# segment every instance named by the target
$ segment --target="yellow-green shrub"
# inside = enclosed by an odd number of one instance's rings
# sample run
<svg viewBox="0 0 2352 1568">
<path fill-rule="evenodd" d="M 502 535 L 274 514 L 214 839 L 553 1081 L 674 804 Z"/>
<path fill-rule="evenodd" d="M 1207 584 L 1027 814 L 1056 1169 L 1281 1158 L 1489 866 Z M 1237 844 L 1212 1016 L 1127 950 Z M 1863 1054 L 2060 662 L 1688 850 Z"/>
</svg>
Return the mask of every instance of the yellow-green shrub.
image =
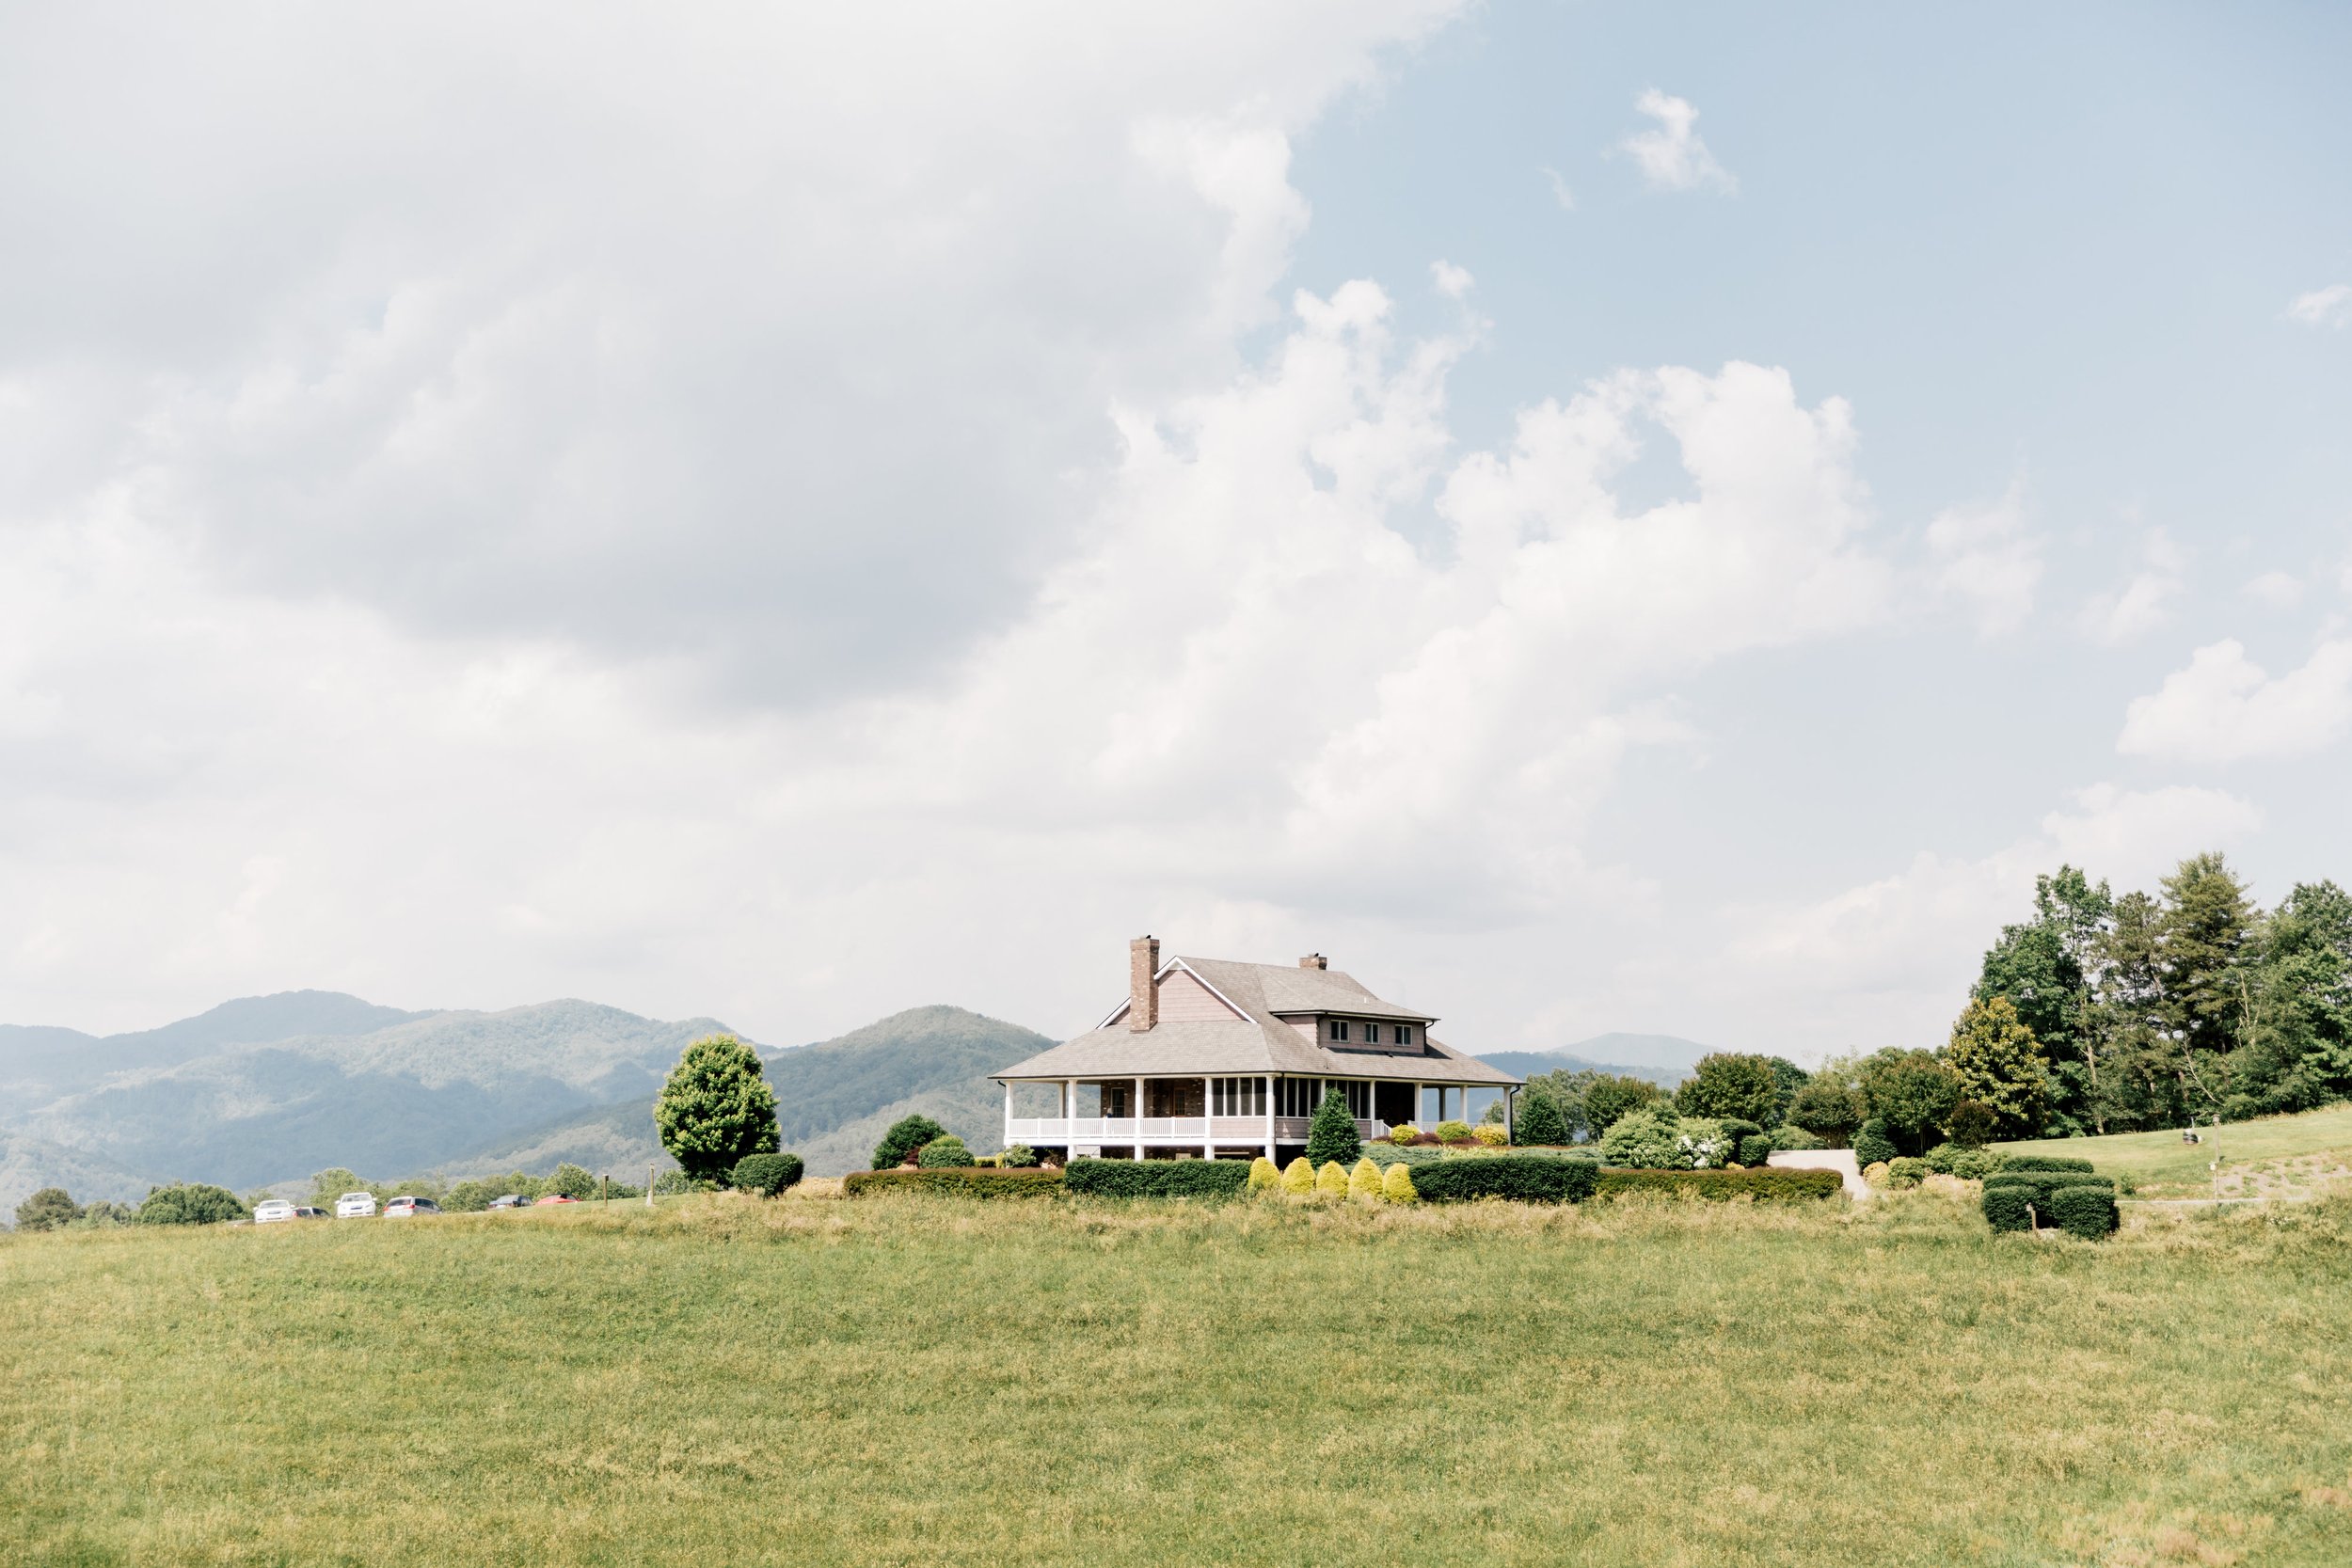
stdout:
<svg viewBox="0 0 2352 1568">
<path fill-rule="evenodd" d="M 1320 1194 L 1341 1196 L 1344 1196 L 1348 1190 L 1348 1172 L 1335 1161 L 1324 1164 L 1315 1180 L 1315 1190 Z"/>
<path fill-rule="evenodd" d="M 1281 1180 L 1282 1191 L 1293 1196 L 1304 1196 L 1313 1193 L 1316 1185 L 1316 1173 L 1311 1161 L 1302 1156 L 1294 1159 L 1283 1174 Z"/>
<path fill-rule="evenodd" d="M 1382 1178 L 1382 1194 L 1389 1201 L 1404 1203 L 1419 1202 L 1419 1196 L 1410 1176 L 1410 1167 L 1406 1163 L 1399 1162 L 1389 1166 Z"/>
<path fill-rule="evenodd" d="M 1271 1160 L 1263 1156 L 1258 1156 L 1251 1164 L 1248 1185 L 1253 1193 L 1272 1190 L 1279 1184 L 1281 1178 L 1279 1171 Z"/>
<path fill-rule="evenodd" d="M 1391 1141 L 1399 1144 L 1407 1143 L 1420 1135 L 1420 1129 L 1410 1122 L 1391 1127 L 1389 1135 Z"/>
<path fill-rule="evenodd" d="M 1483 1123 L 1471 1128 L 1471 1136 L 1480 1144 L 1494 1147 L 1503 1146 L 1509 1144 L 1509 1132 L 1502 1125 L 1491 1123 Z"/>
<path fill-rule="evenodd" d="M 1379 1167 L 1367 1158 L 1360 1158 L 1348 1176 L 1346 1191 L 1351 1197 L 1362 1197 L 1376 1201 L 1383 1196 L 1383 1178 Z"/>
</svg>

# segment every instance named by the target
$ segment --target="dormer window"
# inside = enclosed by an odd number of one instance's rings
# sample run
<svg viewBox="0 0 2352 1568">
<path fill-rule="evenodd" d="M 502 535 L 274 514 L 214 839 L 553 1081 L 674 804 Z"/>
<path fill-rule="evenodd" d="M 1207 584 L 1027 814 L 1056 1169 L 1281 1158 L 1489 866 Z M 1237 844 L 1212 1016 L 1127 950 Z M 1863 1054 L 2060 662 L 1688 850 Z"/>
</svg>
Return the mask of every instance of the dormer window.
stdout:
<svg viewBox="0 0 2352 1568">
<path fill-rule="evenodd" d="M 1350 1037 L 1349 1024 L 1347 1021 L 1334 1019 L 1328 1022 L 1329 1037 L 1335 1041 L 1347 1041 Z"/>
<path fill-rule="evenodd" d="M 1400 1024 L 1393 1027 L 1394 1043 L 1400 1046 L 1409 1046 L 1414 1043 L 1412 1027 L 1408 1025 Z"/>
</svg>

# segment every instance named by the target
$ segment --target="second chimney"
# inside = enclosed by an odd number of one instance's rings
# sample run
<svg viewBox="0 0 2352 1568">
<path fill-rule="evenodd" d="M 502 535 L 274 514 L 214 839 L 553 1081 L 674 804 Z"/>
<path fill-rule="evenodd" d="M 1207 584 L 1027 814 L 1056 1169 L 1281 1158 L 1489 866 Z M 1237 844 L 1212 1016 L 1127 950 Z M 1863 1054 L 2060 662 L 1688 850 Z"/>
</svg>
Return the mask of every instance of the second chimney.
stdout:
<svg viewBox="0 0 2352 1568">
<path fill-rule="evenodd" d="M 1324 970 L 1327 969 L 1327 960 L 1325 956 L 1318 953 L 1303 957 L 1297 961 L 1301 969 Z"/>
<path fill-rule="evenodd" d="M 1131 1004 L 1129 1013 L 1129 1029 L 1136 1032 L 1149 1031 L 1157 1024 L 1157 1007 L 1156 973 L 1159 966 L 1159 941 L 1149 935 L 1131 941 Z"/>
</svg>

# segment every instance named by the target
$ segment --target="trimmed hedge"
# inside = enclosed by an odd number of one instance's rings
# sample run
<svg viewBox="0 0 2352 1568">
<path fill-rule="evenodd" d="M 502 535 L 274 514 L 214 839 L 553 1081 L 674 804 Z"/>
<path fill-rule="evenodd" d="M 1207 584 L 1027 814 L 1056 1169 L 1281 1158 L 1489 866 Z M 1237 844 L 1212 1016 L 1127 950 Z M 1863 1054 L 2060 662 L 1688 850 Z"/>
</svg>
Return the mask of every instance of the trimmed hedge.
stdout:
<svg viewBox="0 0 2352 1568">
<path fill-rule="evenodd" d="M 930 1192 L 984 1198 L 1050 1196 L 1063 1189 L 1063 1173 L 1046 1169 L 1000 1169 L 978 1167 L 946 1167 L 928 1169 L 898 1168 L 853 1173 L 844 1179 L 844 1196 L 854 1197 L 891 1192 Z"/>
<path fill-rule="evenodd" d="M 1433 1202 L 1464 1201 L 1486 1197 L 1533 1202 L 1578 1202 L 1592 1195 L 1599 1167 L 1591 1162 L 1525 1154 L 1447 1160 L 1413 1165 L 1409 1179 L 1422 1199 Z"/>
<path fill-rule="evenodd" d="M 950 1133 L 926 1143 L 916 1154 L 917 1167 L 925 1169 L 970 1167 L 976 1165 L 975 1156 L 960 1137 Z"/>
<path fill-rule="evenodd" d="M 2000 1166 L 2000 1172 L 2070 1172 L 2090 1174 L 2095 1168 L 2090 1160 L 2074 1157 L 2037 1155 L 2006 1155 Z"/>
<path fill-rule="evenodd" d="M 1131 1161 L 1084 1158 L 1071 1160 L 1064 1177 L 1065 1189 L 1074 1194 L 1121 1198 L 1184 1197 L 1231 1198 L 1243 1191 L 1248 1180 L 1250 1164 L 1235 1160 Z"/>
<path fill-rule="evenodd" d="M 2073 1236 L 2096 1241 L 2113 1233 L 2120 1226 L 2120 1212 L 2111 1189 L 2085 1184 L 2071 1184 L 2057 1188 L 2050 1196 L 2048 1212 L 2058 1227 Z"/>
<path fill-rule="evenodd" d="M 773 1196 L 803 1180 L 804 1165 L 801 1156 L 789 1153 L 755 1153 L 739 1160 L 730 1176 L 729 1184 L 736 1189 Z"/>
<path fill-rule="evenodd" d="M 2056 1170 L 2020 1169 L 2013 1165 L 1986 1176 L 1979 1209 L 1994 1230 L 2025 1231 L 2037 1221 L 2088 1239 L 2099 1239 L 2113 1232 L 2120 1224 L 2115 1180 L 2071 1168 Z M 2068 1161 L 2070 1166 L 2084 1165 L 2088 1162 Z"/>
<path fill-rule="evenodd" d="M 1842 1177 L 1838 1171 L 1766 1167 L 1742 1170 L 1705 1169 L 1684 1170 L 1609 1167 L 1599 1170 L 1593 1196 L 1608 1198 L 1634 1192 L 1687 1193 L 1707 1199 L 1724 1200 L 1745 1194 L 1759 1201 L 1828 1199 L 1843 1190 Z"/>
<path fill-rule="evenodd" d="M 2038 1188 L 2022 1185 L 1987 1185 L 1980 1200 L 1980 1210 L 1994 1231 L 2026 1231 L 2032 1222 L 2027 1206 L 2040 1207 Z"/>
</svg>

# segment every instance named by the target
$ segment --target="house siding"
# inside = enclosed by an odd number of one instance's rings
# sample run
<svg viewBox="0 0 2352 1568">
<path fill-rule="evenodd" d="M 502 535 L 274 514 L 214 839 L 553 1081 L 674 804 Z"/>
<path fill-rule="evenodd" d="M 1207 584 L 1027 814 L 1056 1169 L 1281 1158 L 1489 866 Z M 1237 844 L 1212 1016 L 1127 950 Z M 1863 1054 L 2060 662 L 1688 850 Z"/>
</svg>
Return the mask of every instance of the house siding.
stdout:
<svg viewBox="0 0 2352 1568">
<path fill-rule="evenodd" d="M 1158 983 L 1160 1021 L 1170 1022 L 1224 1022 L 1246 1017 L 1220 1000 L 1193 975 L 1183 971 L 1173 971 Z"/>
</svg>

